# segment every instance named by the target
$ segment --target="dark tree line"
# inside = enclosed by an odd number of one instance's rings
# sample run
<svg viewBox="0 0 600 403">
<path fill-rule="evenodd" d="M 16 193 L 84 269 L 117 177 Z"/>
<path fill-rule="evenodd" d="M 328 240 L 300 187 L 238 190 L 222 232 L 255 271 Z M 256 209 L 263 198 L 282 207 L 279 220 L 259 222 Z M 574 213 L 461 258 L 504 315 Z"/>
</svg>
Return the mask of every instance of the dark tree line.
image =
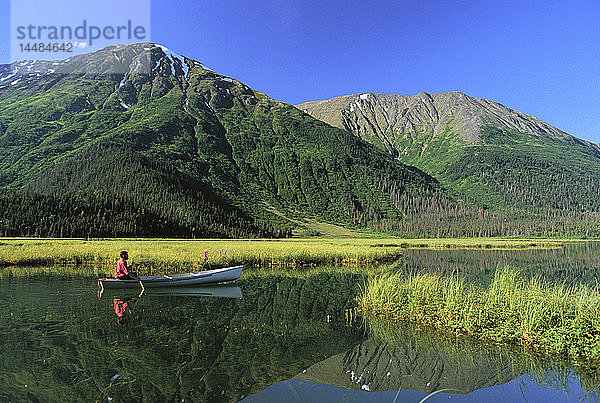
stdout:
<svg viewBox="0 0 600 403">
<path fill-rule="evenodd" d="M 202 212 L 197 214 L 198 222 L 189 222 L 176 216 L 160 215 L 148 208 L 131 202 L 122 198 L 105 198 L 98 195 L 68 193 L 44 195 L 32 193 L 8 193 L 0 196 L 0 236 L 69 237 L 99 238 L 108 237 L 179 237 L 183 238 L 212 237 L 238 238 L 259 236 L 264 237 L 287 236 L 286 232 L 267 225 L 255 225 L 250 221 L 231 212 L 224 211 L 215 206 L 198 206 Z M 234 217 L 226 217 L 227 213 Z"/>
<path fill-rule="evenodd" d="M 521 236 L 556 237 L 565 236 L 591 238 L 600 236 L 600 213 L 592 210 L 573 210 L 559 209 L 549 206 L 530 209 L 515 207 L 504 209 L 488 209 L 469 202 L 468 200 L 457 202 L 438 189 L 427 190 L 407 188 L 397 182 L 381 179 L 381 189 L 387 193 L 399 212 L 399 218 L 386 218 L 375 208 L 375 204 L 363 203 L 352 200 L 346 204 L 346 212 L 352 219 L 355 224 L 372 228 L 376 230 L 411 237 L 476 237 Z"/>
<path fill-rule="evenodd" d="M 204 184 L 172 168 L 165 162 L 147 160 L 121 146 L 97 146 L 44 174 L 24 189 L 14 192 L 7 192 L 0 196 L 0 236 L 83 237 L 152 236 L 193 238 L 198 237 L 280 237 L 291 236 L 288 229 L 281 229 L 271 223 L 249 215 L 245 211 L 218 197 Z"/>
</svg>

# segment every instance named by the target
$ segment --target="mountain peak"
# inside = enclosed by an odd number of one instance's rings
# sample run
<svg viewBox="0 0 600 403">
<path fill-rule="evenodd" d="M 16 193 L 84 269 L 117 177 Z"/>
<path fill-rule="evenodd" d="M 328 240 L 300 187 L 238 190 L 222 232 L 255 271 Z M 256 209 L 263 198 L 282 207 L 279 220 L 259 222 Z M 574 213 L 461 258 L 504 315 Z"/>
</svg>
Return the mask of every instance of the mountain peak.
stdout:
<svg viewBox="0 0 600 403">
<path fill-rule="evenodd" d="M 404 203 L 411 203 L 421 189 L 428 199 L 453 203 L 434 179 L 417 169 L 400 164 L 348 132 L 333 128 L 302 113 L 295 107 L 276 101 L 236 80 L 206 69 L 198 62 L 180 55 L 161 45 L 143 43 L 107 47 L 96 52 L 50 63 L 53 73 L 34 73 L 35 63 L 17 64 L 23 74 L 6 72 L 0 90 L 0 188 L 21 189 L 50 193 L 64 190 L 112 198 L 115 192 L 126 199 L 132 208 L 158 215 L 161 221 L 176 217 L 174 231 L 198 235 L 209 229 L 220 235 L 289 233 L 289 229 L 297 225 L 306 226 L 286 217 L 305 216 L 350 225 L 378 225 L 385 220 L 400 221 L 405 215 Z M 216 208 L 220 209 L 215 220 L 208 219 L 206 225 L 198 221 L 199 215 L 211 213 Z M 227 224 L 234 221 L 239 222 L 239 231 Z M 104 216 L 95 210 L 90 216 Z M 139 161 L 133 167 L 128 161 Z"/>
<path fill-rule="evenodd" d="M 600 165 L 600 147 L 596 144 L 576 138 L 532 116 L 521 113 L 496 102 L 453 91 L 430 94 L 423 92 L 416 95 L 355 94 L 329 100 L 303 103 L 297 106 L 316 118 L 346 130 L 387 152 L 398 161 L 419 168 L 439 180 L 442 184 L 487 206 L 501 207 L 516 206 L 539 209 L 544 208 L 579 211 L 586 209 L 599 209 L 597 172 Z"/>
<path fill-rule="evenodd" d="M 190 67 L 196 67 L 205 68 L 202 63 L 174 52 L 162 45 L 149 42 L 140 43 L 111 45 L 91 53 L 81 54 L 61 60 L 48 61 L 38 60 L 27 60 L 14 62 L 9 65 L 0 66 L 0 88 L 7 85 L 17 85 L 13 83 L 24 77 L 29 78 L 36 76 L 55 74 L 63 75 L 68 74 L 151 74 L 158 66 L 162 58 L 170 65 L 173 76 L 179 69 L 185 76 Z"/>
<path fill-rule="evenodd" d="M 480 132 L 487 126 L 493 126 L 505 131 L 514 130 L 539 135 L 547 135 L 557 138 L 571 137 L 564 132 L 534 117 L 516 111 L 496 102 L 469 96 L 459 91 L 433 93 L 421 92 L 416 95 L 358 94 L 339 97 L 329 100 L 301 103 L 298 107 L 313 116 L 335 126 L 358 133 L 366 130 L 371 131 L 385 143 L 389 142 L 388 137 L 394 135 L 413 135 L 424 132 L 430 132 L 435 136 L 449 130 L 466 142 L 476 144 L 481 142 Z M 363 107 L 365 102 L 369 103 L 369 107 Z"/>
</svg>

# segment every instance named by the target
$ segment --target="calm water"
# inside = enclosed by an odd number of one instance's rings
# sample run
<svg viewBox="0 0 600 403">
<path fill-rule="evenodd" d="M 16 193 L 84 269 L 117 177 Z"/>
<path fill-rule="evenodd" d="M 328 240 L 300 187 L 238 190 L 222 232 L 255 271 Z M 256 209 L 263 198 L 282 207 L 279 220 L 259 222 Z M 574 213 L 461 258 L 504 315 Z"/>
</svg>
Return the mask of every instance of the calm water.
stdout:
<svg viewBox="0 0 600 403">
<path fill-rule="evenodd" d="M 150 292 L 139 298 L 135 292 L 97 296 L 94 279 L 41 278 L 0 280 L 0 401 L 114 401 L 275 401 L 320 402 L 327 401 L 418 402 L 430 393 L 443 390 L 428 401 L 510 402 L 598 401 L 598 374 L 572 369 L 558 363 L 543 362 L 521 353 L 500 350 L 465 341 L 451 342 L 439 336 L 397 327 L 392 329 L 365 323 L 355 315 L 355 299 L 362 276 L 323 272 L 303 279 L 283 276 L 246 277 L 232 286 Z M 486 282 L 498 265 L 511 264 L 559 281 L 594 283 L 600 266 L 600 247 L 596 244 L 581 244 L 555 250 L 504 251 L 484 250 L 409 250 L 398 270 L 451 272 L 457 269 L 473 281 Z"/>
</svg>

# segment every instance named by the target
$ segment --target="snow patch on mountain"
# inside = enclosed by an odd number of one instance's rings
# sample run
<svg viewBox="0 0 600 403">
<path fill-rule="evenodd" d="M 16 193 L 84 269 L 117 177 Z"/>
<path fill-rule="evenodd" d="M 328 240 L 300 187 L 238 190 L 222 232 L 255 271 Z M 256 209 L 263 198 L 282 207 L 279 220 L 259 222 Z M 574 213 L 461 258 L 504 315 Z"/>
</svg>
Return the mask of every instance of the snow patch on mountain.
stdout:
<svg viewBox="0 0 600 403">
<path fill-rule="evenodd" d="M 0 78 L 0 81 L 3 81 L 8 80 L 15 76 L 16 74 L 17 73 L 12 73 L 7 76 L 2 78 Z"/>
<path fill-rule="evenodd" d="M 178 54 L 172 51 L 166 47 L 161 45 L 157 44 L 157 46 L 164 52 L 167 57 L 171 59 L 171 71 L 173 76 L 175 76 L 175 71 L 174 67 L 175 63 L 179 64 L 182 69 L 184 73 L 184 78 L 187 78 L 189 67 L 185 60 L 184 56 Z"/>
</svg>

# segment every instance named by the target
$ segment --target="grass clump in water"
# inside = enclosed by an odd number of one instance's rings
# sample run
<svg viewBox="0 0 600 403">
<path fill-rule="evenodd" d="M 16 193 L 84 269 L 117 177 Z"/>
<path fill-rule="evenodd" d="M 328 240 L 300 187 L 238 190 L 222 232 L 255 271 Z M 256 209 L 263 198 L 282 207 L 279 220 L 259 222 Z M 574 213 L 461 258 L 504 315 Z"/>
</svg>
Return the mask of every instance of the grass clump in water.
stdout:
<svg viewBox="0 0 600 403">
<path fill-rule="evenodd" d="M 370 279 L 366 284 L 359 299 L 359 307 L 367 317 L 376 317 L 392 321 L 411 322 L 459 335 L 466 335 L 492 342 L 526 346 L 533 351 L 548 353 L 575 360 L 600 362 L 600 296 L 597 287 L 554 285 L 536 278 L 526 280 L 518 270 L 502 268 L 496 271 L 494 278 L 489 286 L 483 287 L 468 283 L 456 276 L 448 277 L 433 274 L 395 275 L 380 276 Z"/>
</svg>

